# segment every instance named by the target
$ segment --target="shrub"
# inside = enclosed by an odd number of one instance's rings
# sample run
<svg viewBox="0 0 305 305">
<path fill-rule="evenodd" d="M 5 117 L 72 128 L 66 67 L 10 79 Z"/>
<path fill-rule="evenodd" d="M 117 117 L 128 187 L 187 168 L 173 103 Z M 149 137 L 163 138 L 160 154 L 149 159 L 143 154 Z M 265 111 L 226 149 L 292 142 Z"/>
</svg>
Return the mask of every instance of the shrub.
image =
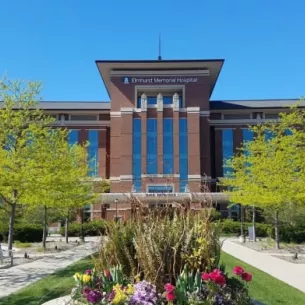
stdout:
<svg viewBox="0 0 305 305">
<path fill-rule="evenodd" d="M 83 225 L 78 223 L 71 223 L 69 226 L 68 231 L 68 235 L 71 237 L 77 237 L 81 236 L 81 231 L 83 228 L 83 235 L 86 236 L 94 236 L 105 235 L 106 231 L 106 227 L 105 222 L 104 220 L 93 220 L 95 221 L 87 222 L 83 223 Z M 60 230 L 60 233 L 63 237 L 65 233 L 65 229 L 63 226 Z"/>
<path fill-rule="evenodd" d="M 14 226 L 14 237 L 13 235 L 14 240 L 18 241 L 22 243 L 27 243 L 40 242 L 42 241 L 43 231 L 42 227 L 38 225 L 32 224 L 27 224 L 19 223 Z M 7 227 L 3 228 L 1 226 L 0 231 L 1 229 L 0 233 L 5 241 L 7 241 L 8 237 L 8 229 Z M 1 240 L 1 236 L 0 237 Z"/>
<path fill-rule="evenodd" d="M 230 219 L 227 219 L 220 222 L 220 229 L 221 233 L 227 234 L 231 234 L 240 235 L 240 222 L 238 221 L 234 221 Z M 256 223 L 256 236 L 259 237 L 265 237 L 269 236 L 269 232 L 271 227 L 272 226 L 268 224 Z M 246 235 L 248 231 L 248 227 L 252 226 L 252 223 L 243 223 L 243 228 Z"/>
<path fill-rule="evenodd" d="M 17 248 L 27 248 L 31 247 L 31 243 L 25 242 L 21 242 L 17 240 L 14 241 L 14 246 Z"/>
<path fill-rule="evenodd" d="M 130 220 L 125 223 L 115 223 L 111 222 L 107 226 L 108 241 L 99 255 L 96 261 L 96 266 L 98 270 L 104 270 L 116 265 L 121 265 L 125 275 L 134 277 L 139 274 L 144 280 L 152 282 L 159 288 L 165 283 L 169 281 L 174 282 L 184 267 L 194 271 L 198 269 L 203 270 L 211 270 L 218 265 L 220 253 L 220 245 L 216 226 L 211 225 L 211 210 L 207 209 L 203 211 L 199 214 L 193 215 L 190 211 L 180 210 L 173 211 L 167 208 L 158 210 L 156 208 L 153 213 L 146 213 L 144 216 L 138 215 L 134 220 Z"/>
<path fill-rule="evenodd" d="M 304 224 L 300 224 L 296 226 L 291 225 L 287 224 L 283 224 L 279 226 L 279 238 L 281 242 L 292 243 L 301 243 L 305 242 L 305 226 Z M 270 237 L 274 239 L 275 237 L 275 231 L 273 226 L 269 229 L 268 233 Z"/>
</svg>

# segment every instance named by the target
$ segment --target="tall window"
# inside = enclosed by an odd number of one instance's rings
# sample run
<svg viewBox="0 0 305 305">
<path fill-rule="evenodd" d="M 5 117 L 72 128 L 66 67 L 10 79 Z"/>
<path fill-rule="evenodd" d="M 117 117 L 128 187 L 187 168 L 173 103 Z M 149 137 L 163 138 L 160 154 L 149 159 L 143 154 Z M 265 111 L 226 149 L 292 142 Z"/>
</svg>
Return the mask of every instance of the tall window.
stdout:
<svg viewBox="0 0 305 305">
<path fill-rule="evenodd" d="M 147 174 L 157 174 L 157 119 L 152 118 L 148 118 L 150 119 L 147 119 Z"/>
<path fill-rule="evenodd" d="M 68 141 L 69 145 L 73 145 L 78 143 L 79 131 L 77 130 L 70 130 L 68 136 Z"/>
<path fill-rule="evenodd" d="M 88 137 L 89 144 L 88 148 L 88 152 L 89 172 L 89 176 L 92 177 L 97 177 L 98 175 L 98 131 L 96 130 L 89 130 Z"/>
<path fill-rule="evenodd" d="M 248 142 L 253 140 L 253 131 L 248 129 L 243 129 L 242 132 L 243 140 L 244 142 Z M 245 154 L 246 156 L 249 155 L 247 150 L 245 150 Z"/>
<path fill-rule="evenodd" d="M 134 119 L 133 120 L 133 136 L 132 140 L 133 146 L 133 158 L 132 162 L 133 166 L 132 165 L 133 182 L 133 186 L 135 191 L 137 192 L 141 192 L 141 186 L 142 188 L 141 179 L 141 119 L 137 118 L 136 118 Z"/>
<path fill-rule="evenodd" d="M 226 166 L 226 161 L 232 157 L 233 155 L 233 130 L 231 129 L 225 129 L 223 130 L 222 131 L 222 141 L 223 161 L 223 176 L 226 176 L 231 174 L 232 170 L 232 168 Z"/>
<path fill-rule="evenodd" d="M 163 173 L 166 174 L 173 174 L 174 172 L 174 156 L 173 145 L 174 147 L 173 138 L 173 119 L 171 118 L 167 118 L 163 119 Z"/>
<path fill-rule="evenodd" d="M 187 119 L 185 118 L 180 118 L 179 121 L 179 158 L 180 178 L 180 192 L 185 192 L 187 184 L 188 184 L 188 138 Z"/>
</svg>

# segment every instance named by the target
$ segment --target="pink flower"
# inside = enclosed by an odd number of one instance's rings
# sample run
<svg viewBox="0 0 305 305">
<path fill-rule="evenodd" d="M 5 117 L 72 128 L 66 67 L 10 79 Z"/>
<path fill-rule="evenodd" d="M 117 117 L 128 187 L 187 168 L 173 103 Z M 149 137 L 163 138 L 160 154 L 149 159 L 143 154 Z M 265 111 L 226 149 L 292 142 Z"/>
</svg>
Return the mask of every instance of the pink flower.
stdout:
<svg viewBox="0 0 305 305">
<path fill-rule="evenodd" d="M 173 292 L 170 292 L 166 294 L 166 297 L 167 301 L 173 301 L 175 298 L 175 296 Z"/>
<path fill-rule="evenodd" d="M 90 275 L 92 274 L 92 270 L 91 269 L 87 269 L 85 272 L 85 274 Z"/>
<path fill-rule="evenodd" d="M 237 266 L 233 268 L 233 270 L 234 274 L 240 276 L 245 272 L 243 268 L 239 266 Z"/>
<path fill-rule="evenodd" d="M 226 283 L 226 279 L 225 277 L 219 269 L 214 269 L 213 272 L 210 273 L 209 276 L 211 280 L 212 281 L 216 284 L 221 285 L 219 286 L 224 286 Z"/>
<path fill-rule="evenodd" d="M 201 276 L 204 281 L 208 281 L 210 279 L 210 275 L 207 273 L 205 272 L 201 274 Z"/>
<path fill-rule="evenodd" d="M 243 280 L 247 282 L 250 282 L 252 279 L 252 275 L 249 273 L 245 272 L 241 275 L 242 279 Z"/>
<path fill-rule="evenodd" d="M 171 285 L 173 284 L 168 283 L 164 285 L 164 289 L 165 289 L 167 293 L 171 293 L 175 290 L 175 286 Z"/>
</svg>

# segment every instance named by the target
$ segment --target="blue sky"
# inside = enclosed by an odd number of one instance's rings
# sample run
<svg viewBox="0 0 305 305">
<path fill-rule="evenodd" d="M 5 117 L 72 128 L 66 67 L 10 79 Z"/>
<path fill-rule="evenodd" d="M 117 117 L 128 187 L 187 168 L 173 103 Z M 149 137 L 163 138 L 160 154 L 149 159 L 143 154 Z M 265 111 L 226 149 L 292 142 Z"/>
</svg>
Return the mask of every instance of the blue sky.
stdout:
<svg viewBox="0 0 305 305">
<path fill-rule="evenodd" d="M 162 54 L 164 59 L 202 59 L 225 58 L 225 63 L 211 99 L 299 98 L 305 94 L 304 72 L 305 68 L 304 38 L 305 26 L 305 0 L 187 0 L 156 0 L 152 1 L 130 0 L 2 0 L 0 9 L 1 31 L 0 56 L 0 75 L 6 74 L 11 78 L 38 80 L 43 82 L 44 89 L 42 93 L 44 100 L 104 101 L 109 99 L 95 64 L 96 59 L 157 59 L 158 45 L 158 32 L 162 32 Z"/>
</svg>

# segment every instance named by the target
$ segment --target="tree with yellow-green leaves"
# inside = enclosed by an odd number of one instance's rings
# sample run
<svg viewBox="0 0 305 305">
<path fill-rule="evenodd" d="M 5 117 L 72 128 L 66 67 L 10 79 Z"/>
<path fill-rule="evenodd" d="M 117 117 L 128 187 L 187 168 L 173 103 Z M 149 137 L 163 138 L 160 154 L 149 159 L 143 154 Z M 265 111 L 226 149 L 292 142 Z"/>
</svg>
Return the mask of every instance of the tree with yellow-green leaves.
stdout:
<svg viewBox="0 0 305 305">
<path fill-rule="evenodd" d="M 78 207 L 81 201 L 80 197 L 90 200 L 92 191 L 87 181 L 87 160 L 86 149 L 77 145 L 70 147 L 67 143 L 68 130 L 52 128 L 53 119 L 38 108 L 39 97 L 41 85 L 35 82 L 12 81 L 5 79 L 0 82 L 0 100 L 4 101 L 0 110 L 0 188 L 1 208 L 9 214 L 9 226 L 8 249 L 12 251 L 15 218 L 17 209 L 22 206 L 35 207 L 35 206 L 56 207 Z"/>
<path fill-rule="evenodd" d="M 304 156 L 305 140 L 305 111 L 294 106 L 289 113 L 281 113 L 278 121 L 272 121 L 256 126 L 250 127 L 254 135 L 253 141 L 244 142 L 242 147 L 231 159 L 227 161 L 227 166 L 232 168 L 232 173 L 228 176 L 221 179 L 221 185 L 225 186 L 225 191 L 229 196 L 231 202 L 238 203 L 245 206 L 250 205 L 264 209 L 267 208 L 274 210 L 275 239 L 277 248 L 279 248 L 278 219 L 278 214 L 289 205 L 305 205 L 305 160 Z"/>
</svg>

